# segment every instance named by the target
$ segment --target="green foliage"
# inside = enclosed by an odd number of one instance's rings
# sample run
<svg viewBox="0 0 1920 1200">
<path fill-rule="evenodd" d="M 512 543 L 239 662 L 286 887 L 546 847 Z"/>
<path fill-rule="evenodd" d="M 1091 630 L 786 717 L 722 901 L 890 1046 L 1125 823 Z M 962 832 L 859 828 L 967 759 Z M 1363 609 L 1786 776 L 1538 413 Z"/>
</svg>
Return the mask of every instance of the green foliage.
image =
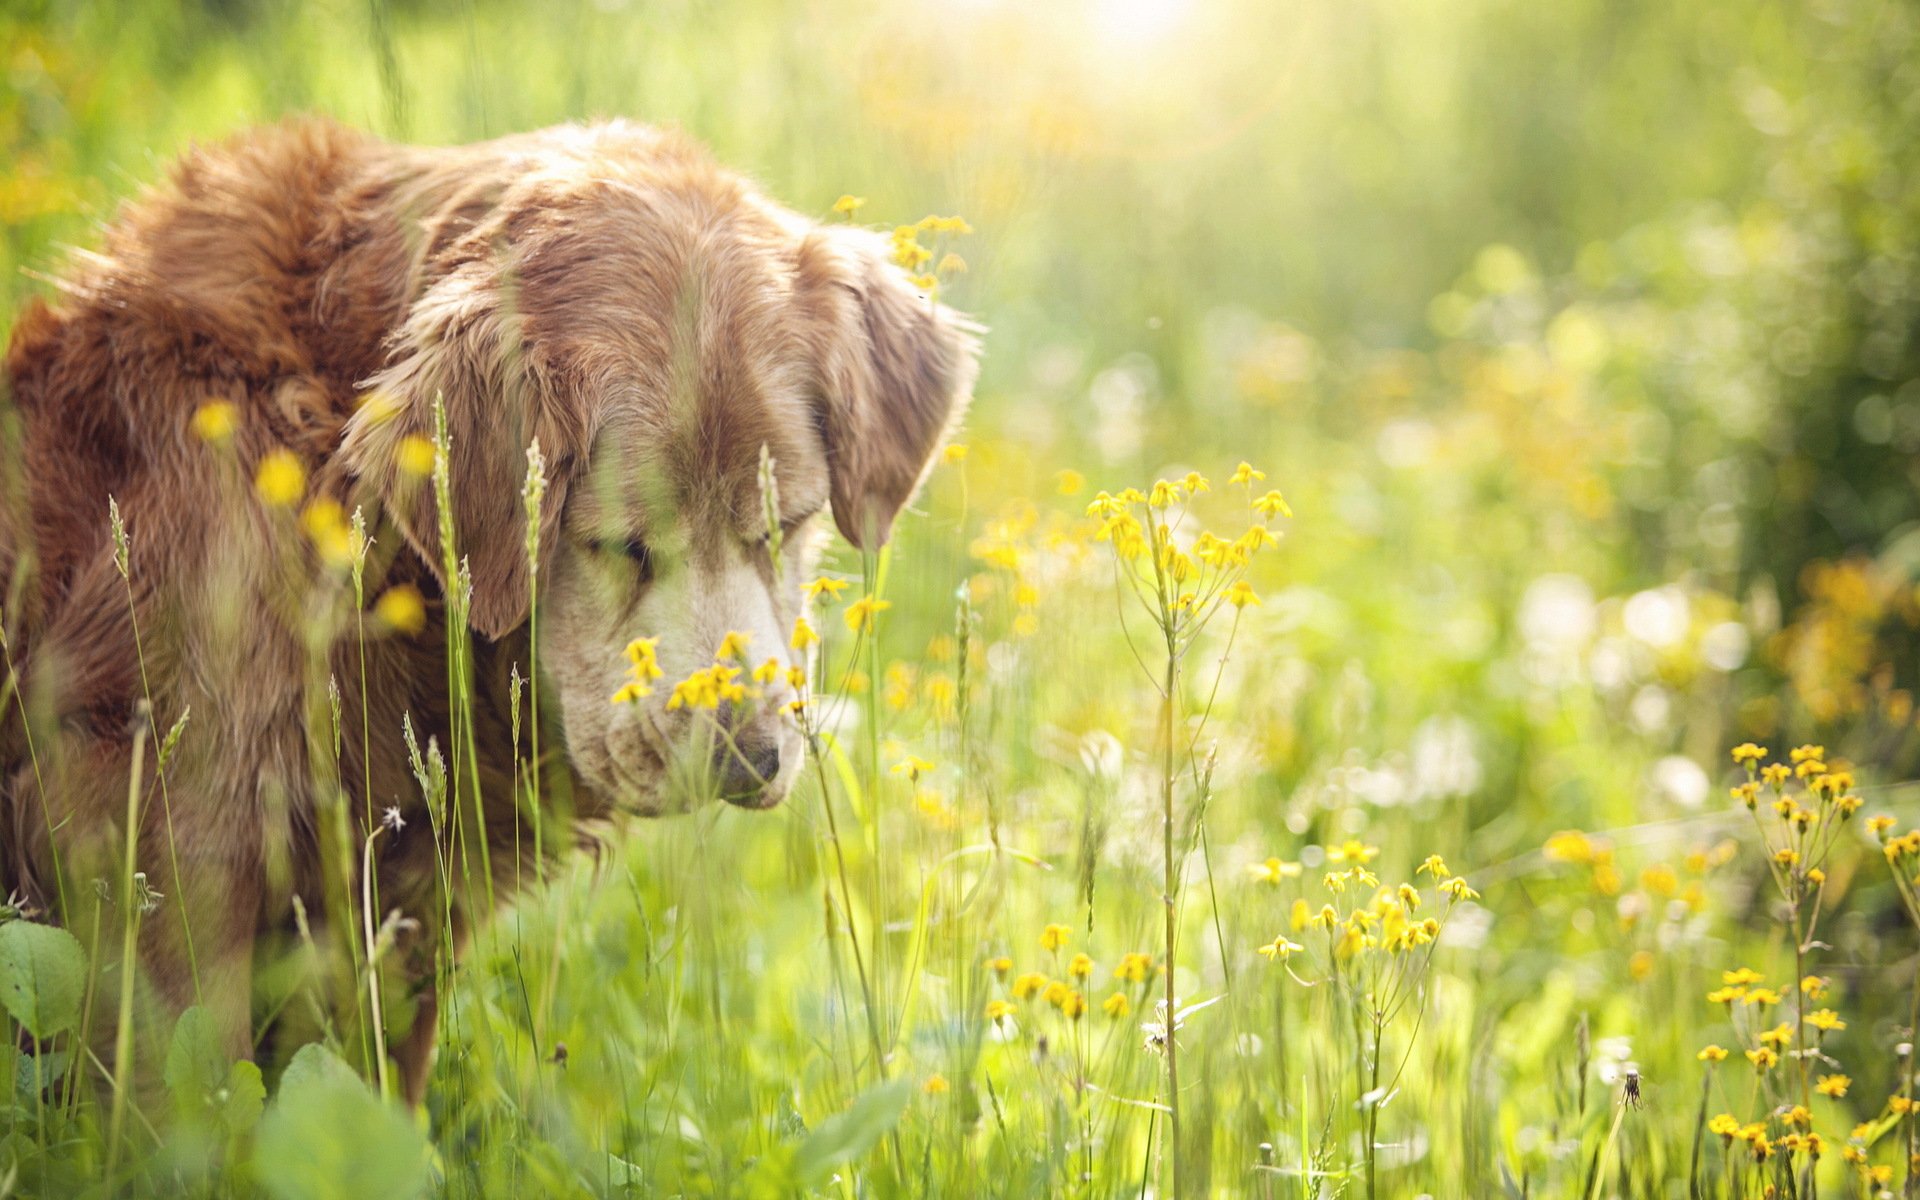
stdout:
<svg viewBox="0 0 1920 1200">
<path fill-rule="evenodd" d="M 345 1063 L 316 1043 L 302 1048 L 287 1067 L 270 1110 L 261 1122 L 253 1154 L 253 1167 L 265 1191 L 281 1200 L 402 1200 L 422 1194 L 429 1182 L 428 1147 L 405 1113 L 380 1099 Z"/>
<path fill-rule="evenodd" d="M 78 941 L 64 929 L 16 919 L 0 926 L 0 1004 L 28 1033 L 37 1038 L 48 1038 L 77 1026 L 87 971 L 86 957 Z"/>
</svg>

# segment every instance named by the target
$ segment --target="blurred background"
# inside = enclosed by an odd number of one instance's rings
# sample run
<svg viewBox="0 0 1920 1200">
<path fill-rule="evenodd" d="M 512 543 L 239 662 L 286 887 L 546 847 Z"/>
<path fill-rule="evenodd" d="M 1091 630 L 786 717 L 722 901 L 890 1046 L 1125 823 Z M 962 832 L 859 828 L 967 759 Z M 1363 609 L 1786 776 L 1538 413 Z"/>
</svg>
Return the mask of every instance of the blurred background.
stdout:
<svg viewBox="0 0 1920 1200">
<path fill-rule="evenodd" d="M 1552 954 L 1532 954 L 1520 922 L 1495 993 L 1565 1000 L 1515 1036 L 1563 1037 L 1572 1007 L 1648 979 L 1657 949 L 1696 973 L 1733 965 L 1680 888 L 1726 863 L 1728 746 L 1820 742 L 1859 770 L 1871 810 L 1916 816 L 1913 686 L 1920 682 L 1920 67 L 1914 6 L 1877 0 L 1289 0 L 1004 0 L 388 2 L 41 3 L 10 0 L 0 21 L 0 324 L 183 146 L 291 112 L 321 112 L 398 139 L 452 143 L 601 115 L 678 124 L 795 208 L 826 218 L 843 192 L 867 199 L 857 218 L 884 226 L 934 213 L 964 215 L 977 232 L 950 245 L 969 266 L 942 293 L 991 328 L 963 469 L 942 468 L 901 540 L 897 645 L 937 643 L 962 582 L 990 609 L 996 579 L 1034 619 L 995 628 L 1010 649 L 988 663 L 1012 700 L 993 718 L 1013 801 L 1070 847 L 1080 768 L 1151 713 L 1142 697 L 1065 665 L 1115 653 L 1109 598 L 1051 583 L 1049 556 L 1092 492 L 1197 467 L 1221 481 L 1243 457 L 1263 467 L 1301 514 L 1260 578 L 1224 708 L 1222 778 L 1237 798 L 1214 813 L 1228 862 L 1370 827 L 1421 833 L 1389 855 L 1467 854 L 1478 887 L 1565 933 Z M 1861 877 L 1843 957 L 1875 978 L 1893 896 L 1882 876 Z M 780 881 L 817 937 L 809 877 L 766 832 L 742 879 Z M 1728 893 L 1734 918 L 1763 903 L 1757 861 Z M 1691 1065 L 1692 1033 L 1667 1031 L 1667 1061 Z"/>
<path fill-rule="evenodd" d="M 993 330 L 969 436 L 995 497 L 1049 497 L 1063 467 L 1099 486 L 1169 467 L 1260 460 L 1305 512 L 1287 561 L 1297 588 L 1269 619 L 1319 686 L 1361 690 L 1374 711 L 1344 736 L 1374 753 L 1446 744 L 1472 754 L 1477 795 L 1497 806 L 1552 803 L 1569 824 L 1631 819 L 1647 784 L 1697 805 L 1706 779 L 1664 757 L 1714 761 L 1732 739 L 1825 736 L 1896 775 L 1911 766 L 1920 377 L 1916 345 L 1920 69 L 1912 7 L 1868 0 L 1656 2 L 1103 0 L 1015 3 L 389 2 L 10 3 L 0 38 L 0 321 L 183 145 L 292 112 L 323 112 L 397 138 L 452 142 L 613 114 L 680 125 L 798 209 L 823 216 L 842 192 L 868 198 L 860 216 L 886 225 L 935 211 L 964 214 L 978 232 L 953 246 L 971 267 L 946 293 Z"/>
</svg>

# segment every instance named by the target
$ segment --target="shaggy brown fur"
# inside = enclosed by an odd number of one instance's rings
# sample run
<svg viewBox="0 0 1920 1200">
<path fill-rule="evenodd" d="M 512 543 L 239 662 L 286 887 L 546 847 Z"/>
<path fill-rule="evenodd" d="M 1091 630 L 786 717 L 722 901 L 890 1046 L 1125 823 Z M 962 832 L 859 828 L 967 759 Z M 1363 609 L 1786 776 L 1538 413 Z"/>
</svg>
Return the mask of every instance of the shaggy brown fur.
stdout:
<svg viewBox="0 0 1920 1200">
<path fill-rule="evenodd" d="M 966 398 L 975 348 L 965 325 L 910 290 L 875 234 L 817 226 L 770 202 L 682 138 L 629 124 L 563 128 L 458 149 L 398 147 L 319 120 L 260 130 L 185 155 L 168 182 L 127 205 L 97 253 L 77 253 L 56 304 L 31 303 L 19 317 L 5 364 L 13 410 L 0 497 L 0 580 L 17 691 L 0 733 L 6 873 L 18 892 L 77 926 L 95 913 L 96 879 L 117 880 L 138 701 L 149 695 L 159 732 L 191 707 L 186 734 L 161 781 L 147 740 L 138 863 L 163 898 L 142 932 L 144 979 L 160 1015 L 197 1001 L 216 1011 L 236 1053 L 257 1048 L 249 1003 L 261 945 L 289 936 L 298 907 L 316 924 L 358 888 L 358 852 L 379 810 L 398 807 L 408 827 L 375 838 L 380 906 L 420 921 L 402 952 L 422 1014 L 397 1052 L 412 1097 L 421 1094 L 433 1038 L 430 966 L 438 906 L 434 838 L 399 735 L 403 717 L 444 747 L 450 739 L 437 511 L 429 488 L 396 465 L 403 437 L 430 432 L 436 396 L 451 427 L 455 536 L 472 572 L 478 757 L 496 877 L 517 874 L 507 672 L 528 667 L 529 585 L 521 489 L 527 443 L 538 437 L 551 478 L 541 530 L 540 662 L 551 757 L 542 774 L 578 818 L 672 808 L 663 781 L 691 728 L 657 701 L 615 710 L 625 639 L 658 634 L 667 681 L 707 662 L 720 631 L 752 626 L 760 654 L 783 646 L 793 586 L 813 553 L 806 520 L 826 503 L 856 545 L 881 541 Z M 251 485 L 257 463 L 275 448 L 290 448 L 309 469 L 308 496 L 364 507 L 375 534 L 366 597 L 409 583 L 428 596 L 428 627 L 412 637 L 368 626 L 364 666 L 350 589 L 302 537 L 297 511 L 263 504 Z M 742 803 L 777 801 L 799 756 L 772 696 L 725 721 L 765 770 Z M 763 445 L 775 456 L 789 548 L 783 576 L 765 555 L 755 474 Z M 208 444 L 190 430 L 196 408 L 219 399 L 239 406 L 231 445 Z M 116 498 L 131 535 L 131 597 L 113 561 L 107 499 Z M 343 707 L 337 760 L 327 690 L 334 680 Z"/>
</svg>

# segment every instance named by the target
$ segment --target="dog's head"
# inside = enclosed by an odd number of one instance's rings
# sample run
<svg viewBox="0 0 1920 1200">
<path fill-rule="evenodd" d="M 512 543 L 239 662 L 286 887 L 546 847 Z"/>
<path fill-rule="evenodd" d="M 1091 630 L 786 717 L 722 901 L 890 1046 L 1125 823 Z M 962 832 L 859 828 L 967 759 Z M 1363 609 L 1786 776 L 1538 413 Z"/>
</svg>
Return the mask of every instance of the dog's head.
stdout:
<svg viewBox="0 0 1920 1200">
<path fill-rule="evenodd" d="M 784 670 L 716 709 L 669 705 L 671 683 L 710 665 L 729 634 L 747 634 L 739 682 L 771 658 L 782 668 L 805 661 L 790 645 L 801 583 L 812 573 L 828 509 L 844 537 L 862 549 L 882 543 L 968 397 L 977 349 L 966 322 L 920 295 L 889 260 L 886 239 L 862 229 L 818 226 L 774 205 L 679 140 L 628 127 L 567 135 L 501 167 L 495 162 L 428 227 L 420 258 L 423 283 L 369 392 L 382 397 L 350 422 L 342 449 L 348 469 L 379 495 L 410 546 L 442 575 L 438 512 L 431 488 L 399 468 L 402 439 L 430 433 L 438 397 L 450 431 L 451 523 L 472 577 L 470 625 L 491 639 L 534 622 L 544 705 L 555 710 L 576 781 L 607 808 L 654 815 L 714 794 L 750 808 L 778 803 L 798 771 L 803 750 Z M 547 488 L 536 533 L 539 567 L 537 616 L 522 490 L 529 445 L 537 439 L 546 460 Z M 631 670 L 623 650 L 637 638 L 654 638 L 660 674 L 649 695 L 614 703 Z M 763 446 L 773 463 L 781 561 L 774 562 L 760 476 Z"/>
</svg>

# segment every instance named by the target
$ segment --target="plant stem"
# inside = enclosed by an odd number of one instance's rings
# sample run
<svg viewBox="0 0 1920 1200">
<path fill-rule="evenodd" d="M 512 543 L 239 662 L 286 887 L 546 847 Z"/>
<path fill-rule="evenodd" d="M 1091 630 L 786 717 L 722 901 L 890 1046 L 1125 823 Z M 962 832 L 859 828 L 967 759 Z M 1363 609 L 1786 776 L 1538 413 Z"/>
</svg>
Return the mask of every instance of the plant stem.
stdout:
<svg viewBox="0 0 1920 1200">
<path fill-rule="evenodd" d="M 1165 1011 L 1164 1020 L 1168 1089 L 1166 1151 L 1169 1163 L 1169 1195 L 1175 1200 L 1181 1196 L 1179 1122 L 1178 1055 L 1176 1034 L 1177 1008 L 1175 985 L 1175 959 L 1177 932 L 1177 876 L 1174 839 L 1174 738 L 1178 675 L 1178 652 L 1169 626 L 1162 712 L 1162 736 L 1163 754 L 1162 793 L 1165 932 Z"/>
<path fill-rule="evenodd" d="M 112 1082 L 113 1094 L 109 1126 L 106 1179 L 113 1180 L 123 1134 L 128 1106 L 131 1066 L 134 1055 L 133 1034 L 133 1010 L 137 947 L 139 903 L 134 894 L 138 842 L 140 787 L 150 708 L 143 700 L 138 708 L 133 734 L 127 803 L 124 864 L 121 881 L 124 922 L 119 1003 Z"/>
</svg>

